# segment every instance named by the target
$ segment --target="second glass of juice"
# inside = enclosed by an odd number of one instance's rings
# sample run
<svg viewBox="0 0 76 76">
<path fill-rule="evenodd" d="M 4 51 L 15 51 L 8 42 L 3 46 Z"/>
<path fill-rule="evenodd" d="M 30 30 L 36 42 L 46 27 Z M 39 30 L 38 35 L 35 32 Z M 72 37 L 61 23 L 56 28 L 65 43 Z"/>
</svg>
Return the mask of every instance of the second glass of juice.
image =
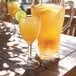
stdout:
<svg viewBox="0 0 76 76">
<path fill-rule="evenodd" d="M 61 5 L 51 4 L 41 4 L 37 5 L 33 5 L 31 8 L 32 13 L 31 11 L 32 15 L 32 16 L 37 17 L 35 16 L 40 16 L 41 22 L 41 28 L 40 33 L 38 39 L 38 45 L 39 51 L 39 55 L 41 59 L 46 59 L 55 58 L 59 58 L 60 44 L 60 35 L 62 28 L 64 20 L 64 17 L 65 11 L 64 7 L 60 6 Z"/>
<path fill-rule="evenodd" d="M 20 9 L 20 5 L 18 1 L 19 0 L 13 0 L 15 1 L 11 0 L 8 0 L 7 4 L 9 15 L 13 18 L 17 10 L 18 11 Z"/>
</svg>

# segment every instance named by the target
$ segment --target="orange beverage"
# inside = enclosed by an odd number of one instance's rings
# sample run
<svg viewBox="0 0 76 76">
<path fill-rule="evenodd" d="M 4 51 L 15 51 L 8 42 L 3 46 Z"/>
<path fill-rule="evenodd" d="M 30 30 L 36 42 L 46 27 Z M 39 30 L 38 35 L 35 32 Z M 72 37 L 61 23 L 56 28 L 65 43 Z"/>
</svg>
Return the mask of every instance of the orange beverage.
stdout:
<svg viewBox="0 0 76 76">
<path fill-rule="evenodd" d="M 33 42 L 37 37 L 39 32 L 39 22 L 38 18 L 26 18 L 26 20 L 21 20 L 19 24 L 21 26 L 19 26 L 21 34 L 24 40 L 29 44 Z"/>
<path fill-rule="evenodd" d="M 35 5 L 31 7 L 31 12 L 32 10 L 31 14 L 32 12 L 32 16 L 37 17 L 35 16 L 40 16 L 41 22 L 41 29 L 39 35 L 38 40 L 39 54 L 41 59 L 57 58 L 60 56 L 58 56 L 59 52 L 60 48 L 59 50 L 60 42 L 60 35 L 62 28 L 64 20 L 65 9 L 61 6 L 53 4 L 41 4 L 39 5 Z"/>
<path fill-rule="evenodd" d="M 15 15 L 16 11 L 20 9 L 19 4 L 18 2 L 9 2 L 7 3 L 8 11 L 11 17 L 15 17 L 13 16 Z"/>
</svg>

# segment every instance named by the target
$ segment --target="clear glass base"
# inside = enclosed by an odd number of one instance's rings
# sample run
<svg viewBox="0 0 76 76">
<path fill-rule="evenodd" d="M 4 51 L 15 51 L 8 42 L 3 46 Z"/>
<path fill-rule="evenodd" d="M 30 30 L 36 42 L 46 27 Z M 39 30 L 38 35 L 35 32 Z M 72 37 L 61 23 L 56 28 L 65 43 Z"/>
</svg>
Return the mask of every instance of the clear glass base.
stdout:
<svg viewBox="0 0 76 76">
<path fill-rule="evenodd" d="M 60 57 L 59 53 L 53 53 L 55 54 L 51 53 L 48 54 L 44 53 L 46 54 L 41 54 L 39 55 L 42 60 L 48 60 L 53 59 L 60 58 Z"/>
<path fill-rule="evenodd" d="M 28 69 L 34 69 L 38 67 L 39 67 L 40 64 L 39 61 L 38 61 L 34 59 L 29 59 L 26 61 L 25 68 Z"/>
</svg>

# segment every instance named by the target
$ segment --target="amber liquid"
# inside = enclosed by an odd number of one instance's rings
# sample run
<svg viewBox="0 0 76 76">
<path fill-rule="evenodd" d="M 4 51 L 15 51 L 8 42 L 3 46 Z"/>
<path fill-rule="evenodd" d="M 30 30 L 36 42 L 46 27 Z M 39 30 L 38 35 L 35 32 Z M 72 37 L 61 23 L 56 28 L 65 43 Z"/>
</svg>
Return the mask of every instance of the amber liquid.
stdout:
<svg viewBox="0 0 76 76">
<path fill-rule="evenodd" d="M 37 37 L 39 32 L 39 22 L 38 18 L 28 18 L 25 20 L 21 20 L 19 24 L 20 31 L 23 38 L 28 44 L 32 43 Z"/>
<path fill-rule="evenodd" d="M 11 17 L 15 17 L 14 16 L 16 12 L 16 11 L 20 9 L 18 2 L 9 2 L 7 3 L 8 11 Z"/>
<path fill-rule="evenodd" d="M 41 59 L 46 59 L 60 57 L 58 56 L 60 49 L 59 45 L 60 47 L 60 35 L 62 28 L 64 20 L 65 9 L 61 6 L 53 4 L 42 4 L 40 5 L 36 5 L 31 8 L 32 17 L 33 16 L 40 16 L 41 22 L 41 28 L 40 33 L 38 39 L 39 54 Z"/>
</svg>

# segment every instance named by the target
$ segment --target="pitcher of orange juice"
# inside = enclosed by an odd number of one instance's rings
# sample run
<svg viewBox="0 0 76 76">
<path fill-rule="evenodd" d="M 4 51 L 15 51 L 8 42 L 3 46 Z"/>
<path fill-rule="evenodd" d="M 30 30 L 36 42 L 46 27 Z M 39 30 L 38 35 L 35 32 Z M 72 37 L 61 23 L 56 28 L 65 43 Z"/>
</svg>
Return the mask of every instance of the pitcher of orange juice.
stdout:
<svg viewBox="0 0 76 76">
<path fill-rule="evenodd" d="M 40 33 L 38 39 L 39 56 L 42 60 L 45 59 L 45 60 L 48 59 L 55 58 L 59 58 L 60 46 L 60 37 L 61 31 L 67 29 L 69 26 L 72 20 L 74 12 L 73 11 L 73 3 L 69 2 L 69 5 L 70 3 L 72 13 L 71 14 L 70 19 L 66 25 L 68 26 L 64 27 L 63 26 L 65 13 L 65 7 L 68 2 L 66 2 L 63 0 L 33 0 L 32 7 L 31 5 L 31 10 L 32 16 L 37 17 L 35 16 L 39 16 L 41 21 L 41 28 Z M 63 30 L 62 28 L 63 27 Z"/>
</svg>

